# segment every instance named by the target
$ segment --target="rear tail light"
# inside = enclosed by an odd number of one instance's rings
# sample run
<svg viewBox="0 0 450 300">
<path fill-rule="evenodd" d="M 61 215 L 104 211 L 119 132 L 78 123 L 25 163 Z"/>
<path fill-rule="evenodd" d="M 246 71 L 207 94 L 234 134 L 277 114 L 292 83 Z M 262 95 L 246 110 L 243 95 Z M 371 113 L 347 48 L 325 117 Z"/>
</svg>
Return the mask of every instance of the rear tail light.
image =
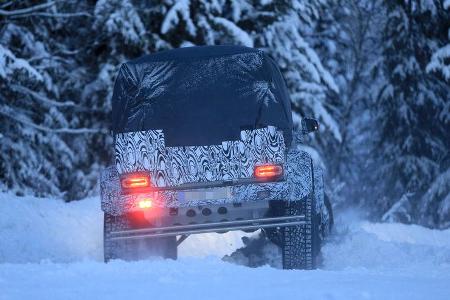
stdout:
<svg viewBox="0 0 450 300">
<path fill-rule="evenodd" d="M 258 179 L 275 179 L 281 177 L 283 174 L 283 167 L 280 165 L 263 165 L 259 166 L 256 166 L 254 170 L 254 176 Z"/>
<path fill-rule="evenodd" d="M 148 173 L 144 173 L 140 172 L 138 173 L 134 173 L 126 174 L 121 177 L 121 185 L 123 189 L 127 190 L 140 189 L 150 187 L 150 177 Z"/>
</svg>

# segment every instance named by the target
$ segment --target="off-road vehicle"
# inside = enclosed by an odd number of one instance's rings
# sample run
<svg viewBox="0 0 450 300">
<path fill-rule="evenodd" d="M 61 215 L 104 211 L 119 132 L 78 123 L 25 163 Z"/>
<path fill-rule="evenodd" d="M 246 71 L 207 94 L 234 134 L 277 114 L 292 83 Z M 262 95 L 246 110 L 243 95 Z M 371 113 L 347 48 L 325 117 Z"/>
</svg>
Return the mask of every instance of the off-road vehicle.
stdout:
<svg viewBox="0 0 450 300">
<path fill-rule="evenodd" d="M 297 146 L 302 135 L 317 129 L 318 123 L 312 119 L 304 119 L 302 128 L 294 132 L 289 95 L 282 76 L 274 61 L 261 50 L 235 46 L 206 46 L 176 49 L 145 56 L 123 64 L 118 73 L 112 98 L 112 113 L 115 155 L 115 163 L 101 173 L 101 206 L 104 213 L 104 261 L 115 259 L 140 259 L 150 255 L 176 259 L 178 245 L 191 234 L 240 230 L 248 231 L 262 229 L 270 239 L 282 248 L 283 269 L 311 269 L 317 265 L 321 244 L 331 225 L 331 207 L 324 199 L 322 172 L 307 153 L 299 150 Z"/>
</svg>

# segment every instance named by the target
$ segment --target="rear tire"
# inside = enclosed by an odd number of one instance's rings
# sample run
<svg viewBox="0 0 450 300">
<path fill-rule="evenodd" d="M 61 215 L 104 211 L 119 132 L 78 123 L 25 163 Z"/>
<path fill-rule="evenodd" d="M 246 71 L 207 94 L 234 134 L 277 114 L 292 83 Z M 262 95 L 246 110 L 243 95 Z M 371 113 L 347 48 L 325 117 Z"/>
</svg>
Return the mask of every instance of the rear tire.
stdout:
<svg viewBox="0 0 450 300">
<path fill-rule="evenodd" d="M 327 194 L 325 194 L 324 200 L 324 204 L 327 210 L 328 214 L 328 223 L 326 227 L 325 234 L 329 234 L 332 232 L 334 224 L 334 217 L 331 203 L 329 198 Z"/>
<path fill-rule="evenodd" d="M 312 197 L 310 196 L 302 201 L 297 201 L 285 202 L 285 216 L 291 216 L 304 214 L 306 224 L 302 225 L 285 227 L 281 228 L 281 237 L 282 243 L 281 247 L 282 253 L 282 261 L 283 269 L 303 269 L 308 270 L 315 269 L 318 265 L 321 243 L 319 235 L 319 221 L 314 208 Z"/>
<path fill-rule="evenodd" d="M 321 242 L 319 231 L 319 217 L 315 212 L 315 207 L 312 195 L 311 195 L 299 201 L 275 201 L 271 203 L 272 216 L 286 216 L 305 215 L 305 220 L 306 224 L 265 230 L 267 235 L 271 241 L 280 247 L 282 252 L 282 263 L 283 269 L 315 269 L 319 263 Z"/>
<path fill-rule="evenodd" d="M 122 230 L 131 229 L 130 224 L 126 218 L 122 216 L 114 216 L 104 213 L 104 261 L 107 262 L 113 259 L 132 260 L 140 260 L 152 257 L 161 257 L 177 260 L 177 244 L 176 237 L 150 238 L 146 239 L 128 240 L 110 240 L 111 232 Z"/>
</svg>

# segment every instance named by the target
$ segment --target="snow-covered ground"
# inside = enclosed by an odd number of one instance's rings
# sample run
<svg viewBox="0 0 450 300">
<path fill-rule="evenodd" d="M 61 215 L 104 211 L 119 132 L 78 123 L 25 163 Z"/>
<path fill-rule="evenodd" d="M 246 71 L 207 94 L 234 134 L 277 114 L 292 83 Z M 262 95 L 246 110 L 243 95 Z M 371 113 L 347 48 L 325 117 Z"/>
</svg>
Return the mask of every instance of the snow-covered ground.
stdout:
<svg viewBox="0 0 450 300">
<path fill-rule="evenodd" d="M 188 238 L 182 245 L 178 261 L 156 259 L 151 261 L 131 262 L 116 261 L 106 264 L 102 263 L 102 216 L 97 197 L 67 204 L 59 200 L 16 197 L 10 194 L 0 194 L 0 299 L 136 299 L 218 299 L 433 299 L 450 299 L 450 230 L 440 231 L 430 230 L 422 227 L 397 224 L 375 224 L 362 221 L 350 213 L 340 215 L 335 235 L 323 249 L 324 263 L 321 269 L 313 271 L 284 271 L 268 266 L 251 268 L 223 261 L 222 257 L 242 245 L 240 233 L 200 235 Z M 273 250 L 273 261 L 280 259 Z"/>
</svg>

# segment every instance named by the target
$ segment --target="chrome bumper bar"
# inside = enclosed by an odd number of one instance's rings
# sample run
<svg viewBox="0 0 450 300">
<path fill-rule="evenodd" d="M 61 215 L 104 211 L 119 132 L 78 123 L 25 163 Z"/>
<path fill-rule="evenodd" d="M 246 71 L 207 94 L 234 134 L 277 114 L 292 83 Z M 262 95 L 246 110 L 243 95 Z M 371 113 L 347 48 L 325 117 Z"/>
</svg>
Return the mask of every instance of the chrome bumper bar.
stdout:
<svg viewBox="0 0 450 300">
<path fill-rule="evenodd" d="M 297 216 L 293 216 L 277 217 L 241 220 L 196 224 L 192 224 L 179 226 L 175 226 L 152 228 L 148 228 L 111 232 L 109 236 L 109 240 L 124 240 L 148 238 L 173 236 L 206 233 L 226 231 L 243 230 L 266 228 L 285 227 L 289 226 L 304 225 L 305 223 L 305 215 L 299 215 Z"/>
</svg>

